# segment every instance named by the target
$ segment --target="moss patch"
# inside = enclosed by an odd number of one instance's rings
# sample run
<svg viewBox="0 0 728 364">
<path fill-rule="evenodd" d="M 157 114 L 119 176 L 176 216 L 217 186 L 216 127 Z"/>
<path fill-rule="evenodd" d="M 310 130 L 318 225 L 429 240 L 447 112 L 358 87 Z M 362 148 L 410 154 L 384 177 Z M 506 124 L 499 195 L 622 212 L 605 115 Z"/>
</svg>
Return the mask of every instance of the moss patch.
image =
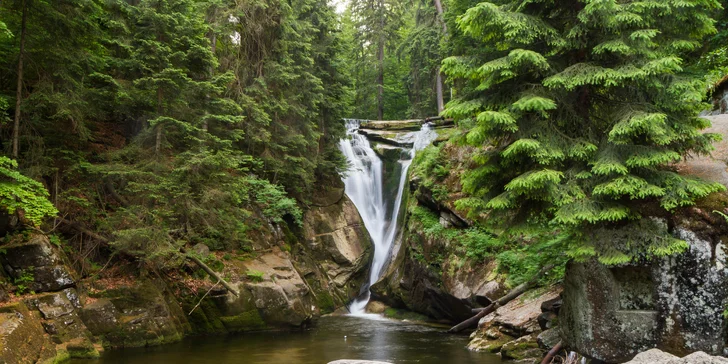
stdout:
<svg viewBox="0 0 728 364">
<path fill-rule="evenodd" d="M 66 347 L 66 352 L 70 358 L 85 359 L 95 359 L 100 357 L 99 351 L 95 348 L 93 344 L 85 340 L 75 340 L 68 343 Z"/>
<path fill-rule="evenodd" d="M 251 331 L 265 329 L 267 326 L 257 310 L 250 310 L 234 316 L 228 316 L 220 317 L 220 320 L 227 330 L 232 332 Z"/>
<path fill-rule="evenodd" d="M 333 298 L 327 291 L 322 291 L 317 293 L 317 304 L 322 314 L 331 313 L 336 309 L 335 304 Z"/>
</svg>

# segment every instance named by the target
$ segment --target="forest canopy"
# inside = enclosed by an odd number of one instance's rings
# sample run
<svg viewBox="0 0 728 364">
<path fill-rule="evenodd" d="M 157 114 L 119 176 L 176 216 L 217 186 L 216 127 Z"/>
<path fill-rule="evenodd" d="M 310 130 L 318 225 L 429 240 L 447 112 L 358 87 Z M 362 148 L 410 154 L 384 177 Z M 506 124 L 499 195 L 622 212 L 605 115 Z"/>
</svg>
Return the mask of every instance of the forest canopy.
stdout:
<svg viewBox="0 0 728 364">
<path fill-rule="evenodd" d="M 3 207 L 10 212 L 23 211 L 30 225 L 39 226 L 52 215 L 113 237 L 114 249 L 144 259 L 165 255 L 171 246 L 203 242 L 214 249 L 250 249 L 252 232 L 270 222 L 295 231 L 319 192 L 339 186 L 348 166 L 337 144 L 346 135 L 342 118 L 401 119 L 440 115 L 454 120 L 461 134 L 452 141 L 474 149 L 461 181 L 464 193 L 457 206 L 502 227 L 537 221 L 538 231 L 563 231 L 583 242 L 583 231 L 640 221 L 635 201 L 656 202 L 662 209 L 673 210 L 723 188 L 719 185 L 679 175 L 669 167 L 683 156 L 709 153 L 717 135 L 700 133 L 709 124 L 697 115 L 707 108 L 712 85 L 728 73 L 726 3 L 714 0 L 578 0 L 568 7 L 556 1 L 508 0 L 350 0 L 339 14 L 328 0 L 11 0 L 0 3 L 0 110 L 4 179 Z M 631 253 L 608 245 L 575 247 L 574 256 L 597 255 L 617 263 Z M 668 253 L 681 249 L 681 243 L 668 239 L 644 249 Z"/>
</svg>

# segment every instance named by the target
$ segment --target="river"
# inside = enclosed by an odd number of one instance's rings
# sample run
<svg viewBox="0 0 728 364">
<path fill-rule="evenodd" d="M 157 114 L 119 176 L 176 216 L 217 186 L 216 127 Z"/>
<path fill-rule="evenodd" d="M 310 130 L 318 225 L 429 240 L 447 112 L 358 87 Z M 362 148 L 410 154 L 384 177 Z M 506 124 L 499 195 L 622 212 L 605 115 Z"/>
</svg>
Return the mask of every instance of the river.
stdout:
<svg viewBox="0 0 728 364">
<path fill-rule="evenodd" d="M 325 364 L 336 359 L 359 359 L 388 361 L 394 363 L 441 364 L 491 364 L 502 363 L 496 355 L 471 352 L 466 349 L 467 337 L 443 334 L 442 329 L 399 321 L 346 316 L 330 316 L 320 318 L 314 328 L 305 331 L 291 332 L 266 332 L 214 337 L 190 338 L 179 343 L 150 348 L 113 350 L 106 352 L 99 360 L 72 360 L 72 364 L 107 364 L 130 363 L 176 364 L 183 363 L 210 364 Z"/>
</svg>

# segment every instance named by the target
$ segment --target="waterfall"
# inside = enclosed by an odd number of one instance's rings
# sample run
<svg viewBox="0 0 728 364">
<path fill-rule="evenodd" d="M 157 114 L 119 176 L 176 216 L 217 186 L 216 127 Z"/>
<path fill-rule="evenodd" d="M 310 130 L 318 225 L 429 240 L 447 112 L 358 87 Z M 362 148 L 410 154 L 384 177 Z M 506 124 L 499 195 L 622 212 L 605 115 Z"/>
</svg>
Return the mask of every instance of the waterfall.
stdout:
<svg viewBox="0 0 728 364">
<path fill-rule="evenodd" d="M 391 248 L 397 233 L 397 222 L 403 193 L 407 179 L 407 171 L 417 151 L 426 147 L 438 136 L 429 124 L 424 124 L 420 131 L 412 132 L 398 136 L 396 141 L 404 145 L 412 145 L 411 148 L 401 148 L 402 153 L 399 162 L 400 177 L 395 191 L 385 191 L 384 176 L 384 163 L 372 148 L 367 138 L 358 132 L 360 120 L 345 119 L 347 130 L 347 138 L 340 141 L 340 148 L 352 167 L 344 180 L 346 193 L 357 208 L 374 245 L 374 254 L 370 274 L 365 293 L 350 305 L 349 310 L 352 314 L 363 314 L 370 297 L 369 287 L 378 281 L 390 257 Z M 394 202 L 390 199 L 395 196 Z"/>
</svg>

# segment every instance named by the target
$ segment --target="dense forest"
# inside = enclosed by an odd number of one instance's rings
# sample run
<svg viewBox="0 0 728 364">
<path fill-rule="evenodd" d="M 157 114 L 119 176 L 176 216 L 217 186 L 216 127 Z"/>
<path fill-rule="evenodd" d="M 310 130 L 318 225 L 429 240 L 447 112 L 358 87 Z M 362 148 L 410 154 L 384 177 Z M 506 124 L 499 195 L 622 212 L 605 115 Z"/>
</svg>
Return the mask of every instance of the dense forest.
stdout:
<svg viewBox="0 0 728 364">
<path fill-rule="evenodd" d="M 441 114 L 459 125 L 453 142 L 474 148 L 462 177 L 463 195 L 457 205 L 483 224 L 481 244 L 530 234 L 545 237 L 533 251 L 563 252 L 565 243 L 573 257 L 598 255 L 611 264 L 629 260 L 636 250 L 665 255 L 685 248 L 682 242 L 658 235 L 640 247 L 609 246 L 609 226 L 635 223 L 635 233 L 650 231 L 634 202 L 647 201 L 669 211 L 721 190 L 720 185 L 678 175 L 665 167 L 687 155 L 707 154 L 717 136 L 698 132 L 708 125 L 697 113 L 708 108 L 712 86 L 728 72 L 727 4 L 715 0 L 573 1 L 569 7 L 554 1 L 392 0 L 351 0 L 340 14 L 326 0 L 9 0 L 0 4 L 0 115 L 3 155 L 0 159 L 2 205 L 25 226 L 49 232 L 64 224 L 105 237 L 106 246 L 85 247 L 78 237 L 62 235 L 85 273 L 105 262 L 98 258 L 118 254 L 156 266 L 169 263 L 180 247 L 201 242 L 216 250 L 250 250 L 251 232 L 266 221 L 296 229 L 315 195 L 339 183 L 348 166 L 337 146 L 345 131 L 342 118 L 385 119 L 421 118 Z M 435 149 L 425 155 L 433 178 L 443 167 Z M 583 245 L 584 231 L 601 232 Z"/>
</svg>

